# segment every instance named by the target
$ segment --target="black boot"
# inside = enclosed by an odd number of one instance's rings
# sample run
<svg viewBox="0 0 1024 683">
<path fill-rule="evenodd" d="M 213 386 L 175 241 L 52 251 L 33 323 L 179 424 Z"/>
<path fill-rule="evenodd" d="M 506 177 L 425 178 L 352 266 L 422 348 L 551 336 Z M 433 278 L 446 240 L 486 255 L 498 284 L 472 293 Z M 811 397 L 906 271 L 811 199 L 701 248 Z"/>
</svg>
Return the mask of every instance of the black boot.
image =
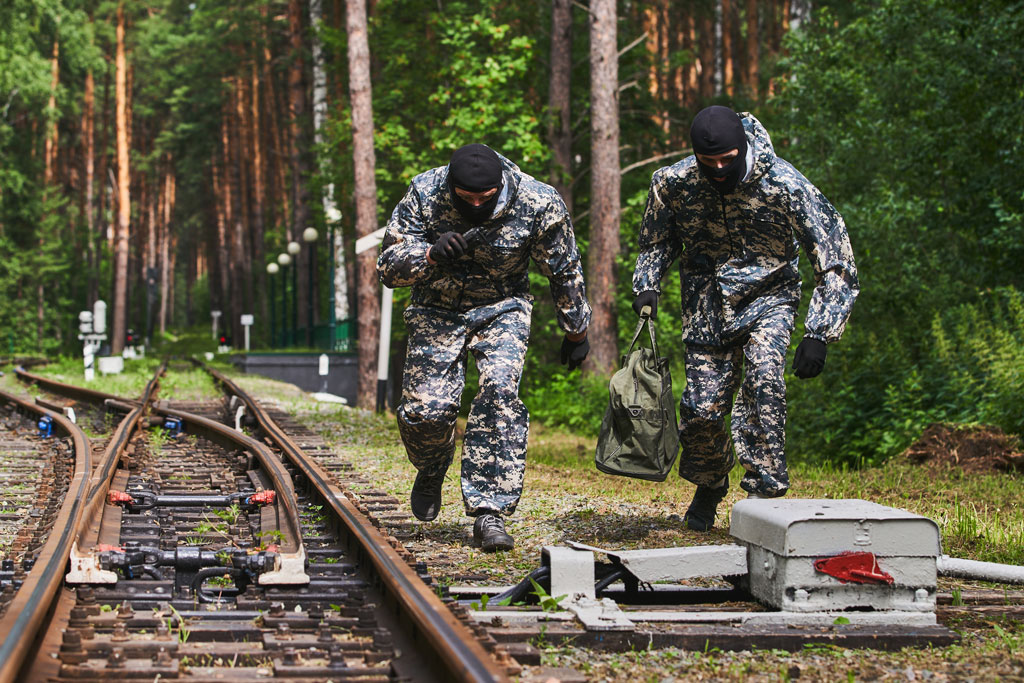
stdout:
<svg viewBox="0 0 1024 683">
<path fill-rule="evenodd" d="M 439 513 L 441 507 L 442 489 L 446 472 L 443 470 L 433 475 L 428 475 L 422 471 L 418 471 L 410 497 L 410 504 L 412 512 L 417 519 L 427 522 L 434 520 Z"/>
<path fill-rule="evenodd" d="M 473 528 L 474 541 L 486 552 L 493 552 L 499 550 L 512 550 L 514 543 L 512 537 L 506 533 L 503 521 L 497 514 L 486 513 L 477 517 Z"/>
<path fill-rule="evenodd" d="M 727 482 L 719 487 L 698 486 L 693 499 L 684 517 L 684 521 L 690 529 L 703 532 L 709 531 L 713 527 L 716 514 L 717 506 L 726 495 L 728 488 Z"/>
</svg>

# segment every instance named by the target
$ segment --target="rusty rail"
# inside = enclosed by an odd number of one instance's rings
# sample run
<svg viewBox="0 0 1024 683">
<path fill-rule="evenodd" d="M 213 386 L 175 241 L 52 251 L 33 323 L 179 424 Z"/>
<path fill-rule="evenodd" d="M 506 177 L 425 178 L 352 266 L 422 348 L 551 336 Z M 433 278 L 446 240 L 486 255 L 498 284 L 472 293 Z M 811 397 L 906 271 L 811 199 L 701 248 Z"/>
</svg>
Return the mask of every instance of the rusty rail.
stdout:
<svg viewBox="0 0 1024 683">
<path fill-rule="evenodd" d="M 259 582 L 264 585 L 273 585 L 309 582 L 304 570 L 306 554 L 302 541 L 298 506 L 291 477 L 278 458 L 263 444 L 229 427 L 200 416 L 162 406 L 158 403 L 154 410 L 157 414 L 180 418 L 187 426 L 186 431 L 203 436 L 223 446 L 243 448 L 253 453 L 270 477 L 278 497 L 278 505 L 285 513 L 280 521 L 285 533 L 278 564 L 274 571 L 262 574 Z M 17 374 L 20 379 L 58 394 L 100 405 L 106 405 L 125 411 L 131 411 L 116 433 L 102 460 L 104 488 L 97 504 L 90 495 L 89 511 L 93 518 L 88 540 L 92 546 L 101 524 L 103 504 L 120 452 L 142 415 L 141 407 L 149 403 L 156 385 L 148 384 L 140 402 L 99 391 L 67 384 L 18 369 Z M 80 569 L 82 573 L 75 576 L 80 579 L 98 574 L 90 566 L 91 558 L 83 552 L 81 547 L 75 547 L 72 554 L 72 570 Z M 166 360 L 157 372 L 154 380 L 163 374 L 166 368 Z M 99 575 L 112 583 L 117 579 L 111 575 Z M 132 420 L 130 427 L 122 431 L 128 420 Z M 98 512 L 93 509 L 94 504 L 99 506 Z"/>
<path fill-rule="evenodd" d="M 239 397 L 265 433 L 315 487 L 344 525 L 349 544 L 355 546 L 376 570 L 381 580 L 383 591 L 393 603 L 397 613 L 425 638 L 445 670 L 441 677 L 445 680 L 472 681 L 507 681 L 504 671 L 486 651 L 475 636 L 405 562 L 385 537 L 339 488 L 330 482 L 330 475 L 302 452 L 301 448 L 270 418 L 258 403 L 223 374 L 194 359 L 194 363 L 208 372 L 226 391 Z"/>
<path fill-rule="evenodd" d="M 116 574 L 97 568 L 92 552 L 99 535 L 107 494 L 123 450 L 142 417 L 158 386 L 160 377 L 167 369 L 164 361 L 146 386 L 139 404 L 120 422 L 95 468 L 89 482 L 89 489 L 83 517 L 70 551 L 71 565 L 68 581 L 89 582 L 116 582 Z M 71 395 L 76 389 L 104 399 L 112 396 L 32 375 L 32 379 L 56 393 Z M 24 379 L 31 374 L 21 371 L 18 377 Z"/>
<path fill-rule="evenodd" d="M 59 592 L 68 558 L 85 505 L 91 467 L 91 450 L 89 442 L 82 430 L 61 414 L 22 400 L 0 390 L 0 400 L 17 406 L 28 413 L 49 416 L 57 427 L 72 439 L 75 457 L 74 473 L 50 534 L 36 559 L 35 564 L 8 608 L 5 618 L 0 623 L 0 682 L 13 681 L 33 649 L 33 643 Z"/>
</svg>

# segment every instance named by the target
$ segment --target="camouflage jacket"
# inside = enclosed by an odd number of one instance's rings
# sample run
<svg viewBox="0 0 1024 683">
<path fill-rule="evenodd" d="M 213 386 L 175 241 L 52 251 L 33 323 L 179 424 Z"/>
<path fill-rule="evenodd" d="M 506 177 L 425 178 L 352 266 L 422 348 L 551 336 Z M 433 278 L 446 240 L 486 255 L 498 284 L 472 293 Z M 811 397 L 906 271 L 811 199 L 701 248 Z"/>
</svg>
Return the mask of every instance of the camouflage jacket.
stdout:
<svg viewBox="0 0 1024 683">
<path fill-rule="evenodd" d="M 570 333 L 581 333 L 590 324 L 591 308 L 586 298 L 582 268 L 569 214 L 559 194 L 551 187 L 520 171 L 514 163 L 499 155 L 504 168 L 503 197 L 491 218 L 476 227 L 467 224 L 452 205 L 447 184 L 447 166 L 435 168 L 413 178 L 407 193 L 395 208 L 387 226 L 377 267 L 381 282 L 388 287 L 412 286 L 412 303 L 462 311 L 511 297 L 530 298 L 528 268 L 531 257 L 549 281 L 561 330 Z M 462 232 L 469 245 L 467 253 L 453 263 L 431 265 L 425 255 L 441 234 L 449 231 Z"/>
<path fill-rule="evenodd" d="M 656 172 L 653 176 L 639 235 L 639 252 L 633 278 L 633 292 L 660 291 L 659 282 L 673 262 L 679 258 L 682 295 L 682 329 L 684 342 L 715 346 L 732 343 L 741 338 L 768 309 L 781 305 L 797 308 L 802 290 L 797 261 L 801 245 L 811 260 L 816 284 L 805 321 L 805 335 L 829 343 L 840 339 L 859 289 L 857 272 L 847 231 L 842 217 L 818 189 L 786 161 L 776 156 L 768 133 L 754 116 L 743 112 L 742 119 L 753 158 L 753 169 L 731 194 L 720 195 L 700 172 L 694 155 Z"/>
</svg>

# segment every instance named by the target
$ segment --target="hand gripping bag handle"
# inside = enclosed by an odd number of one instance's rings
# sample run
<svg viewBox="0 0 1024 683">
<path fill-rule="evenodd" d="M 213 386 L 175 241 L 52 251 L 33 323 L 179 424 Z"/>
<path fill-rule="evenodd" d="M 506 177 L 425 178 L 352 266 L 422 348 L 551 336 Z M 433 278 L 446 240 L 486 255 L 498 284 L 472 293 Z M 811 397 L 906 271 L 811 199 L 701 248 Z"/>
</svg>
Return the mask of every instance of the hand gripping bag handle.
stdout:
<svg viewBox="0 0 1024 683">
<path fill-rule="evenodd" d="M 656 344 L 654 328 L 650 316 L 650 306 L 645 306 L 641 308 L 640 319 L 627 352 L 623 357 L 623 365 L 625 360 L 633 350 L 635 346 L 646 323 L 647 326 L 656 365 L 659 361 L 659 358 Z"/>
</svg>

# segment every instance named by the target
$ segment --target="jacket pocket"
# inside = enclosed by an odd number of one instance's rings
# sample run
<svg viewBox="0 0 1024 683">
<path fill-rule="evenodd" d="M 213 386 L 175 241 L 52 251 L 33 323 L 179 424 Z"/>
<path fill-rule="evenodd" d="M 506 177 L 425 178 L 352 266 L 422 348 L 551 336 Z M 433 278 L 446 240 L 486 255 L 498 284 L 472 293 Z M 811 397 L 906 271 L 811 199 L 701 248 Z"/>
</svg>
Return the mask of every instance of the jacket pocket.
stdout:
<svg viewBox="0 0 1024 683">
<path fill-rule="evenodd" d="M 721 305 L 721 296 L 714 273 L 684 273 L 682 291 L 682 313 L 681 318 L 683 342 L 705 345 L 716 345 L 720 342 L 722 326 Z"/>
</svg>

